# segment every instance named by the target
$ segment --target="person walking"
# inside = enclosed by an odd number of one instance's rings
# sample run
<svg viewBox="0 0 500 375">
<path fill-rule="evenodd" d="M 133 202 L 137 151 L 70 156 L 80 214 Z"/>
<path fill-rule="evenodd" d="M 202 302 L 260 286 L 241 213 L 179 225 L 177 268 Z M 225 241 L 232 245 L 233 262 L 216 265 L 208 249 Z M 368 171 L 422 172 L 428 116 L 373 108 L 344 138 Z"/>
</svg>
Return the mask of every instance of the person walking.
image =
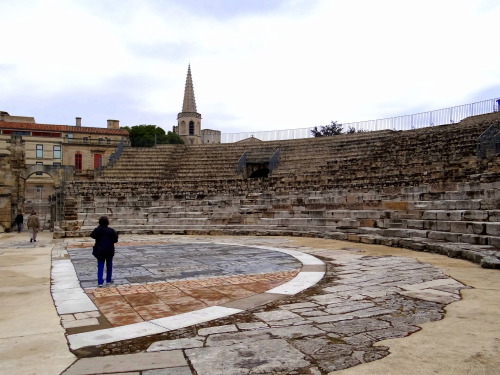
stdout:
<svg viewBox="0 0 500 375">
<path fill-rule="evenodd" d="M 18 233 L 20 233 L 22 229 L 22 226 L 24 221 L 24 217 L 21 211 L 19 211 L 14 221 L 14 222 L 17 226 Z"/>
<path fill-rule="evenodd" d="M 113 228 L 109 227 L 109 220 L 107 216 L 101 216 L 98 222 L 99 226 L 94 229 L 90 235 L 91 238 L 95 239 L 95 243 L 92 253 L 97 260 L 98 264 L 98 270 L 97 274 L 98 282 L 98 287 L 102 287 L 104 283 L 103 273 L 104 275 L 104 267 L 106 264 L 106 284 L 113 284 L 112 273 L 112 265 L 115 252 L 114 244 L 118 242 L 118 234 Z"/>
<path fill-rule="evenodd" d="M 40 225 L 39 219 L 35 211 L 32 211 L 27 221 L 27 226 L 30 231 L 31 235 L 30 242 L 36 242 L 36 239 L 37 235 Z"/>
</svg>

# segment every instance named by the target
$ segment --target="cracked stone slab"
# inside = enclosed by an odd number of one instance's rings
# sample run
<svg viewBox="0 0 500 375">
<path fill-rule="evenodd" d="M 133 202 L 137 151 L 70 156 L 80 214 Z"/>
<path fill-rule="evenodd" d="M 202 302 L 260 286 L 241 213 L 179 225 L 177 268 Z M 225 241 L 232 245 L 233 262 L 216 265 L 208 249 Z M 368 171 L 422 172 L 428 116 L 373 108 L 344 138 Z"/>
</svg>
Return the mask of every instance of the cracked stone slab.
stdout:
<svg viewBox="0 0 500 375">
<path fill-rule="evenodd" d="M 199 347 L 203 347 L 204 342 L 204 338 L 200 337 L 195 337 L 193 338 L 185 338 L 173 340 L 165 340 L 156 342 L 151 345 L 147 350 L 147 352 L 166 351 L 170 350 L 183 349 L 187 349 Z"/>
<path fill-rule="evenodd" d="M 180 367 L 187 366 L 187 363 L 181 351 L 176 351 L 151 353 L 141 353 L 112 356 L 88 358 L 81 359 L 64 372 L 61 375 L 83 375 L 92 374 L 115 373 L 119 373 L 144 370 L 163 368 Z"/>
<path fill-rule="evenodd" d="M 446 304 L 453 302 L 460 298 L 455 294 L 450 293 L 432 289 L 424 289 L 422 290 L 402 292 L 400 293 L 409 297 Z"/>
<path fill-rule="evenodd" d="M 265 322 L 273 322 L 277 321 L 293 319 L 297 319 L 302 320 L 302 318 L 298 315 L 292 312 L 284 310 L 275 310 L 277 311 L 273 311 L 257 313 L 254 315 Z"/>
<path fill-rule="evenodd" d="M 220 333 L 236 332 L 238 331 L 237 327 L 233 324 L 229 325 L 226 325 L 213 327 L 205 328 L 198 330 L 198 334 L 201 336 L 206 336 L 211 334 Z"/>
<path fill-rule="evenodd" d="M 269 374 L 301 369 L 308 367 L 312 364 L 306 359 L 304 354 L 289 344 L 286 340 L 280 339 L 273 339 L 271 340 L 261 340 L 257 342 L 243 343 L 220 347 L 213 347 L 192 349 L 186 350 L 186 355 L 197 373 L 201 375 L 215 374 L 234 375 L 257 374 Z"/>
</svg>

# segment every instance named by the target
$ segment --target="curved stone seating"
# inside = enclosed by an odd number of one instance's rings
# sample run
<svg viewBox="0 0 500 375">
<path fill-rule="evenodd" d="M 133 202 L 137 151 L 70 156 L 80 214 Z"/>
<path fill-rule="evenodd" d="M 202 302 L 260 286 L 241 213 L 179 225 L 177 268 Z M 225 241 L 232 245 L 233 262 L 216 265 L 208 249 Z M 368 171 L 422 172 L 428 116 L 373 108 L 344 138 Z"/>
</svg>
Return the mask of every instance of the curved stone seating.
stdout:
<svg viewBox="0 0 500 375">
<path fill-rule="evenodd" d="M 92 181 L 76 181 L 66 187 L 65 213 L 67 221 L 57 232 L 58 236 L 87 236 L 101 214 L 109 215 L 115 229 L 123 233 L 190 233 L 316 236 L 390 245 L 443 253 L 468 259 L 480 263 L 485 267 L 499 268 L 500 228 L 500 165 L 497 158 L 481 159 L 476 156 L 476 139 L 491 123 L 500 122 L 500 113 L 471 117 L 457 124 L 401 132 L 385 131 L 285 141 L 188 146 L 182 145 L 164 145 L 148 149 L 125 149 L 121 158 L 112 168 L 105 168 L 101 176 Z M 267 178 L 248 179 L 236 172 L 237 161 L 245 150 L 263 154 L 275 149 L 280 149 L 280 164 Z"/>
</svg>

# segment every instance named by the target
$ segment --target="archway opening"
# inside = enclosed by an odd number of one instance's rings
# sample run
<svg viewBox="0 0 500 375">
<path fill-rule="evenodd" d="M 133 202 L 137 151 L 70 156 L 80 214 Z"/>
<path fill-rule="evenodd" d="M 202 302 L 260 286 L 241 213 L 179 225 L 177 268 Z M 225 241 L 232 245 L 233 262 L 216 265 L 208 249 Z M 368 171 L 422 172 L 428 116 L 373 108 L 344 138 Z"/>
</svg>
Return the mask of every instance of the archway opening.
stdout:
<svg viewBox="0 0 500 375">
<path fill-rule="evenodd" d="M 53 211 L 51 208 L 51 201 L 56 192 L 55 181 L 49 174 L 41 172 L 34 172 L 25 180 L 24 193 L 24 212 L 28 214 L 35 210 L 40 220 L 41 229 L 52 229 L 54 224 L 53 215 Z"/>
<path fill-rule="evenodd" d="M 265 178 L 269 176 L 269 168 L 265 167 L 263 167 L 254 171 L 250 174 L 249 178 Z"/>
</svg>

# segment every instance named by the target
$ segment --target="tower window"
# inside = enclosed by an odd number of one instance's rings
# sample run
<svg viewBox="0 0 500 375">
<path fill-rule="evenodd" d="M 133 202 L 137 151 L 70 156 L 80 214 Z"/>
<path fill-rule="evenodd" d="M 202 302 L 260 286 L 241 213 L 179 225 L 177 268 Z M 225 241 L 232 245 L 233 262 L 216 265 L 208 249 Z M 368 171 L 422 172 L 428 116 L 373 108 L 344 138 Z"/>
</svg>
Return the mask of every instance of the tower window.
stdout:
<svg viewBox="0 0 500 375">
<path fill-rule="evenodd" d="M 195 122 L 191 121 L 189 123 L 189 135 L 194 135 L 194 127 L 195 129 L 194 123 Z"/>
</svg>

